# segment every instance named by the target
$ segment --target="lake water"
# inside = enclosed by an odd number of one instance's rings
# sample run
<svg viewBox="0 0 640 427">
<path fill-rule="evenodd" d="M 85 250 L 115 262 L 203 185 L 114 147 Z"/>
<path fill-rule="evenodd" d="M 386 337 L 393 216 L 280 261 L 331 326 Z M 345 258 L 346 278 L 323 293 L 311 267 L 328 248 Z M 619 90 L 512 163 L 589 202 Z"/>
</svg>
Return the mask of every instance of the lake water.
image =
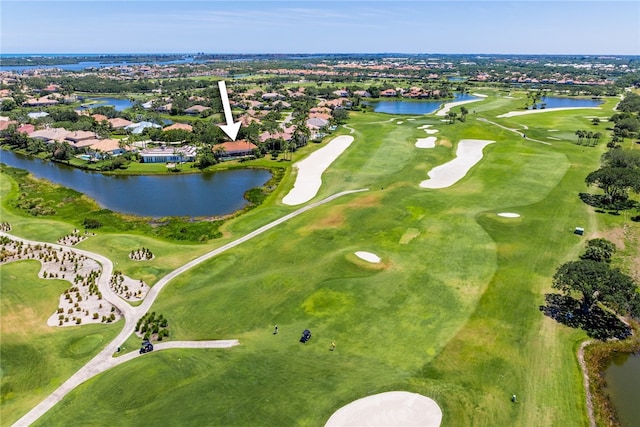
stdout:
<svg viewBox="0 0 640 427">
<path fill-rule="evenodd" d="M 33 65 L 35 66 L 20 65 L 8 66 L 0 64 L 0 71 L 9 71 L 19 73 L 29 70 L 40 69 L 60 69 L 66 71 L 81 71 L 90 68 L 99 68 L 123 66 L 141 65 L 148 64 L 158 64 L 163 65 L 174 64 L 201 63 L 205 61 L 195 60 L 191 57 L 184 58 L 170 61 L 162 61 L 146 63 L 147 62 L 128 62 L 130 61 L 114 62 L 88 61 L 83 61 L 75 63 L 45 65 Z"/>
<path fill-rule="evenodd" d="M 168 216 L 216 216 L 229 214 L 243 208 L 247 203 L 243 196 L 246 191 L 252 188 L 260 187 L 270 179 L 271 175 L 270 171 L 259 169 L 243 169 L 182 175 L 142 176 L 125 176 L 100 174 L 24 156 L 5 150 L 0 150 L 0 162 L 15 167 L 27 170 L 37 177 L 45 179 L 83 193 L 96 200 L 102 207 L 118 212 L 158 218 Z"/>
<path fill-rule="evenodd" d="M 438 110 L 442 104 L 449 102 L 466 101 L 464 100 L 480 99 L 468 94 L 456 94 L 454 100 L 431 100 L 409 101 L 397 100 L 399 101 L 377 101 L 373 102 L 369 101 L 365 103 L 373 106 L 375 112 L 391 114 L 419 115 L 432 113 Z"/>
<path fill-rule="evenodd" d="M 581 107 L 598 107 L 604 102 L 600 100 L 588 99 L 573 98 L 565 97 L 543 97 L 540 102 L 536 104 L 540 109 L 541 104 L 545 103 L 547 109 L 554 108 Z"/>
<path fill-rule="evenodd" d="M 618 413 L 622 425 L 627 427 L 640 426 L 640 354 L 633 355 L 623 354 L 619 354 L 613 360 L 605 374 L 607 385 L 607 391 Z"/>
<path fill-rule="evenodd" d="M 107 97 L 102 97 L 98 98 L 85 98 L 83 102 L 88 105 L 78 108 L 81 110 L 94 108 L 100 106 L 113 106 L 116 111 L 121 111 L 125 109 L 133 106 L 133 102 L 128 99 L 123 99 Z"/>
</svg>

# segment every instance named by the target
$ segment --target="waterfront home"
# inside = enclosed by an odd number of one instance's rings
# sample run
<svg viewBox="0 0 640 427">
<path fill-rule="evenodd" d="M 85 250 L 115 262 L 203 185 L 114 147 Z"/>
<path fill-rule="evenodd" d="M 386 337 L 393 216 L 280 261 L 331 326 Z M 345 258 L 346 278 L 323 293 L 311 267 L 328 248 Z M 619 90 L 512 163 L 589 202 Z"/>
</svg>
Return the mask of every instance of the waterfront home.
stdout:
<svg viewBox="0 0 640 427">
<path fill-rule="evenodd" d="M 28 134 L 29 138 L 38 139 L 48 143 L 59 142 L 64 142 L 67 136 L 73 133 L 62 128 L 46 128 L 40 130 L 34 131 Z"/>
<path fill-rule="evenodd" d="M 89 131 L 75 131 L 69 133 L 65 138 L 70 144 L 76 146 L 83 141 L 91 139 L 95 140 L 99 138 L 96 133 Z"/>
<path fill-rule="evenodd" d="M 183 162 L 194 161 L 196 157 L 196 147 L 194 146 L 187 145 L 180 147 L 168 147 L 164 146 L 144 149 L 139 152 L 141 158 L 143 163 L 156 163 L 179 162 Z"/>
<path fill-rule="evenodd" d="M 230 141 L 223 143 L 214 145 L 212 151 L 222 160 L 228 160 L 245 157 L 253 155 L 253 153 L 258 147 L 252 143 L 246 140 L 238 140 L 236 141 Z"/>
<path fill-rule="evenodd" d="M 31 98 L 27 100 L 23 103 L 23 106 L 29 107 L 33 107 L 50 106 L 56 105 L 60 102 L 47 96 L 44 97 L 38 98 Z"/>
<path fill-rule="evenodd" d="M 388 89 L 381 91 L 380 94 L 381 97 L 393 97 L 397 96 L 397 91 L 394 89 Z"/>
<path fill-rule="evenodd" d="M 113 155 L 117 155 L 121 154 L 130 149 L 130 147 L 125 146 L 121 144 L 121 140 L 107 138 L 96 141 L 89 147 L 98 152 L 107 153 Z"/>
</svg>

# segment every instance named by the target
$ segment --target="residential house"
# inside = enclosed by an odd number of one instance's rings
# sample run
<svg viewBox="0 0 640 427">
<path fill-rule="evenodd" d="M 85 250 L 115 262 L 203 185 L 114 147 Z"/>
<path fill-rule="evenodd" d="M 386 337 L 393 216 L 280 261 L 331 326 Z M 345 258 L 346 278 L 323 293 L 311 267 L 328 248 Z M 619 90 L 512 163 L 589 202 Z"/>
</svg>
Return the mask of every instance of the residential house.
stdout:
<svg viewBox="0 0 640 427">
<path fill-rule="evenodd" d="M 307 128 L 311 131 L 311 139 L 321 138 L 324 134 L 324 130 L 326 129 L 329 124 L 329 121 L 318 117 L 313 117 L 306 121 Z"/>
<path fill-rule="evenodd" d="M 167 113 L 171 112 L 172 108 L 172 103 L 166 103 L 168 104 L 161 105 L 156 108 L 156 111 L 159 112 L 163 113 Z"/>
<path fill-rule="evenodd" d="M 128 126 L 133 124 L 134 123 L 130 121 L 122 118 L 111 118 L 113 119 L 108 119 L 108 121 L 112 128 L 115 129 L 124 128 Z"/>
<path fill-rule="evenodd" d="M 345 89 L 340 89 L 332 92 L 332 93 L 338 97 L 347 97 L 349 96 L 349 92 Z"/>
<path fill-rule="evenodd" d="M 147 148 L 138 152 L 141 158 L 143 163 L 156 163 L 179 162 L 183 162 L 194 161 L 196 157 L 196 146 L 186 145 L 179 147 L 168 147 L 164 146 L 152 148 Z"/>
<path fill-rule="evenodd" d="M 108 117 L 104 115 L 98 114 L 92 114 L 91 116 L 95 121 L 99 123 L 104 121 L 108 121 Z"/>
<path fill-rule="evenodd" d="M 183 130 L 188 132 L 192 132 L 193 131 L 193 127 L 191 125 L 183 123 L 175 123 L 171 125 L 164 128 L 163 127 L 163 131 L 178 130 Z"/>
<path fill-rule="evenodd" d="M 354 91 L 354 95 L 364 98 L 370 98 L 371 96 L 371 95 L 368 91 L 364 90 L 360 90 L 358 91 Z"/>
<path fill-rule="evenodd" d="M 113 155 L 117 155 L 122 154 L 130 148 L 126 146 L 121 146 L 121 140 L 107 138 L 99 140 L 91 145 L 90 144 L 90 148 L 98 152 L 107 153 Z"/>
<path fill-rule="evenodd" d="M 144 130 L 144 129 L 152 127 L 155 128 L 161 128 L 161 126 L 154 123 L 149 122 L 145 121 L 144 121 L 137 123 L 133 123 L 129 125 L 124 127 L 124 129 L 132 133 L 133 134 L 142 134 Z"/>
<path fill-rule="evenodd" d="M 32 107 L 51 106 L 56 105 L 60 102 L 47 96 L 39 98 L 31 98 L 27 100 L 23 103 L 23 106 Z"/>
<path fill-rule="evenodd" d="M 97 140 L 99 136 L 95 133 L 90 131 L 73 131 L 68 134 L 65 138 L 70 144 L 76 147 L 82 147 L 90 145 L 83 141 L 92 140 Z"/>
<path fill-rule="evenodd" d="M 253 155 L 253 153 L 258 147 L 249 141 L 245 140 L 239 140 L 235 141 L 229 141 L 224 143 L 213 145 L 213 152 L 219 156 L 223 160 L 229 160 L 237 158 L 245 157 Z"/>
<path fill-rule="evenodd" d="M 16 130 L 17 132 L 29 135 L 31 133 L 35 131 L 35 126 L 31 124 L 23 124 L 19 126 L 18 126 Z"/>
<path fill-rule="evenodd" d="M 37 130 L 27 135 L 31 138 L 38 139 L 48 143 L 59 142 L 64 142 L 67 136 L 72 133 L 63 128 L 44 128 L 46 129 Z"/>
<path fill-rule="evenodd" d="M 48 116 L 49 116 L 49 113 L 45 112 L 31 112 L 27 114 L 28 117 L 35 120 L 41 118 Z"/>
<path fill-rule="evenodd" d="M 397 96 L 397 91 L 394 89 L 388 89 L 381 91 L 380 94 L 381 97 L 393 97 Z"/>
<path fill-rule="evenodd" d="M 265 93 L 262 95 L 262 99 L 265 100 L 270 100 L 283 99 L 286 97 L 276 92 L 272 92 L 270 93 Z"/>
<path fill-rule="evenodd" d="M 201 114 L 201 113 L 210 109 L 210 107 L 208 107 L 200 105 L 195 105 L 188 108 L 183 111 L 187 114 L 192 115 L 196 115 Z"/>
</svg>

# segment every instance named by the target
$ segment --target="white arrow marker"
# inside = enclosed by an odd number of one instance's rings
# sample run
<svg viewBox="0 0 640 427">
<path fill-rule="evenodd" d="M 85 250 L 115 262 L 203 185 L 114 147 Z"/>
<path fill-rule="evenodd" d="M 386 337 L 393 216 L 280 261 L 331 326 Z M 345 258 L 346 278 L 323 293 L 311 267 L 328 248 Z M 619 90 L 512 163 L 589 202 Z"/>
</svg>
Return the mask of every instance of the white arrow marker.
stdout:
<svg viewBox="0 0 640 427">
<path fill-rule="evenodd" d="M 218 84 L 223 107 L 225 117 L 226 125 L 220 125 L 221 130 L 225 132 L 233 141 L 235 141 L 241 125 L 240 121 L 235 123 L 234 124 L 229 101 L 225 81 L 219 81 Z"/>
</svg>

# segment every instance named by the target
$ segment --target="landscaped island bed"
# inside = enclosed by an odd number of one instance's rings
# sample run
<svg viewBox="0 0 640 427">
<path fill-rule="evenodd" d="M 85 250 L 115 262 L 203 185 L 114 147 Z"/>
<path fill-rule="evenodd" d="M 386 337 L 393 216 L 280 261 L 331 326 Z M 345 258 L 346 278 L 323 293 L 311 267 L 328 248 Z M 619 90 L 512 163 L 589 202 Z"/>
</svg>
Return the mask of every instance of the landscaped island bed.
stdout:
<svg viewBox="0 0 640 427">
<path fill-rule="evenodd" d="M 94 220 L 102 224 L 68 250 L 86 250 L 104 257 L 101 268 L 113 265 L 132 282 L 116 280 L 109 293 L 127 293 L 134 284 L 146 283 L 143 303 L 115 300 L 127 319 L 140 319 L 144 313 L 160 314 L 169 322 L 168 335 L 156 351 L 139 355 L 140 341 L 131 321 L 57 328 L 46 326 L 69 282 L 38 278 L 39 264 L 32 259 L 2 265 L 2 424 L 12 424 L 35 407 L 102 350 L 100 374 L 74 388 L 33 425 L 104 424 L 105 420 L 141 421 L 151 425 L 346 425 L 409 425 L 588 425 L 582 374 L 574 352 L 587 333 L 564 325 L 541 312 L 557 267 L 582 249 L 587 238 L 617 235 L 626 249 L 619 265 L 628 269 L 637 255 L 638 223 L 621 216 L 601 214 L 577 197 L 581 192 L 602 192 L 585 186 L 585 176 L 598 168 L 607 144 L 578 145 L 577 129 L 609 132 L 579 110 L 517 115 L 517 124 L 508 112 L 521 110 L 528 92 L 514 88 L 510 93 L 479 85 L 475 112 L 462 115 L 464 104 L 449 105 L 437 114 L 402 116 L 350 110 L 344 126 L 318 126 L 343 98 L 355 101 L 351 94 L 336 93 L 313 113 L 315 142 L 294 147 L 277 141 L 288 133 L 287 106 L 277 138 L 264 137 L 273 148 L 262 157 L 231 160 L 223 165 L 277 167 L 283 180 L 256 197 L 258 207 L 205 228 L 202 222 L 162 223 L 104 212 L 77 194 L 34 183 L 13 170 L 0 174 L 2 232 L 51 244 Z M 313 83 L 290 84 L 247 100 L 274 105 L 281 91 L 294 98 L 319 86 Z M 618 99 L 610 96 L 601 107 L 601 116 L 610 116 Z M 313 338 L 302 344 L 299 335 L 308 328 Z M 550 128 L 555 131 L 550 145 L 535 142 L 548 137 Z M 576 225 L 585 225 L 585 235 L 573 234 Z M 407 80 L 393 86 L 412 88 Z M 252 89 L 253 80 L 239 80 Z M 441 122 L 450 111 L 458 115 Z M 112 341 L 121 330 L 131 331 Z M 71 269 L 69 262 L 55 267 Z"/>
</svg>

